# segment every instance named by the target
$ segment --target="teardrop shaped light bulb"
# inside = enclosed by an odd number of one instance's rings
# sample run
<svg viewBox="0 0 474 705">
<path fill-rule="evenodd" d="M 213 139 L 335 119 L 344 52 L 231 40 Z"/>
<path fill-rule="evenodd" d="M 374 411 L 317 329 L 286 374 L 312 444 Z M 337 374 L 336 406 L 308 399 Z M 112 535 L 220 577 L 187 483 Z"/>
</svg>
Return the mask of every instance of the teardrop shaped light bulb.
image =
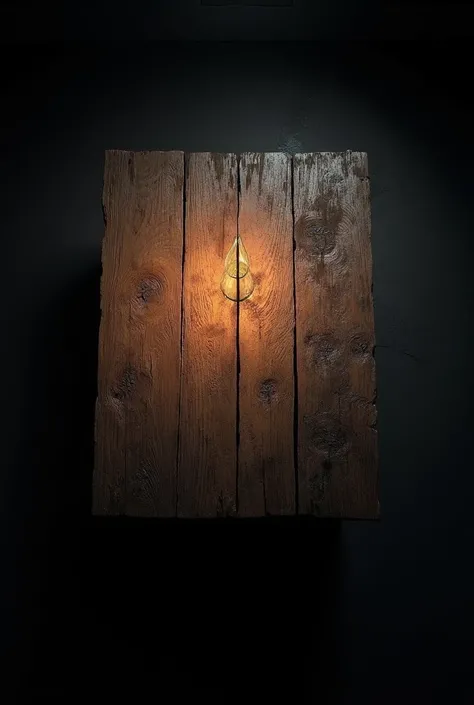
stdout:
<svg viewBox="0 0 474 705">
<path fill-rule="evenodd" d="M 254 283 L 252 275 L 250 271 L 250 266 L 248 254 L 239 235 L 237 236 L 225 259 L 225 267 L 223 276 L 221 282 L 221 290 L 227 298 L 233 301 L 243 301 L 251 295 L 254 289 Z"/>
</svg>

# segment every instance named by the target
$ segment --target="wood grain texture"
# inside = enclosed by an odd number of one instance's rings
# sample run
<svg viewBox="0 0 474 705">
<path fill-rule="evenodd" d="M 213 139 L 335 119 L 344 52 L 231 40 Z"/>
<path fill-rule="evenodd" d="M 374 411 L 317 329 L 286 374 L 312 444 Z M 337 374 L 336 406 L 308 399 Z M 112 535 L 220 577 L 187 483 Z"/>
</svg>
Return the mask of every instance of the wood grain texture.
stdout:
<svg viewBox="0 0 474 705">
<path fill-rule="evenodd" d="M 245 153 L 239 159 L 234 154 L 192 154 L 185 160 L 183 152 L 134 152 L 112 151 L 106 153 L 103 199 L 106 226 L 102 253 L 101 312 L 93 504 L 93 513 L 170 517 L 263 516 L 301 513 L 344 518 L 374 518 L 378 516 L 374 338 L 369 187 L 366 154 L 354 152 L 294 155 Z M 225 258 L 239 231 L 248 254 L 255 287 L 249 299 L 239 303 L 226 298 L 220 288 Z"/>
<path fill-rule="evenodd" d="M 298 464 L 299 512 L 335 517 L 374 518 L 378 515 L 377 480 L 377 444 L 375 399 L 374 324 L 373 315 L 369 185 L 366 154 L 357 152 L 294 155 L 295 266 L 298 414 Z"/>
<path fill-rule="evenodd" d="M 181 282 L 182 274 L 184 156 L 181 152 L 134 152 L 111 151 L 106 153 L 103 200 L 106 229 L 103 245 L 101 295 L 102 314 L 99 347 L 99 384 L 96 421 L 96 460 L 94 478 L 94 512 L 109 514 L 124 513 L 135 516 L 171 516 L 175 515 L 180 359 Z"/>
<path fill-rule="evenodd" d="M 208 517 L 233 515 L 236 511 L 236 435 L 237 383 L 236 304 L 225 298 L 220 288 L 226 254 L 235 239 L 237 231 L 237 161 L 235 155 L 225 154 L 192 153 L 189 157 L 187 172 L 183 309 L 183 344 L 178 485 L 178 517 Z"/>
<path fill-rule="evenodd" d="M 293 428 L 294 408 L 294 339 L 293 232 L 291 179 L 291 157 L 283 153 L 247 154 L 242 155 L 240 163 L 240 184 L 239 231 L 250 258 L 250 267 L 255 283 L 255 289 L 251 297 L 239 305 L 239 339 L 240 371 L 239 390 L 240 434 L 238 480 L 239 516 L 250 516 L 290 514 L 295 513 L 295 485 Z"/>
</svg>

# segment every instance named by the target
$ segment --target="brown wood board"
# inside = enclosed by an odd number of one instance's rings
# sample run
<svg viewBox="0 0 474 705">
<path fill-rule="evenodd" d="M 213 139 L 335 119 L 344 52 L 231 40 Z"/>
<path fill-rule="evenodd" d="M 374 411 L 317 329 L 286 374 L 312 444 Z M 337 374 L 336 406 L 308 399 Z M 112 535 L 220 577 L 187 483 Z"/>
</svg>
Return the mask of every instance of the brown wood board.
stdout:
<svg viewBox="0 0 474 705">
<path fill-rule="evenodd" d="M 236 423 L 237 347 L 236 332 L 237 306 L 223 296 L 220 286 L 226 252 L 231 246 L 237 230 L 237 160 L 235 155 L 202 153 L 189 155 L 187 174 L 183 309 L 183 335 L 178 483 L 178 517 L 209 517 L 234 514 L 236 510 Z"/>
<path fill-rule="evenodd" d="M 231 154 L 111 151 L 106 153 L 103 200 L 106 225 L 102 255 L 101 308 L 93 513 L 137 516 L 190 517 L 291 515 L 297 513 L 321 516 L 374 518 L 378 516 L 374 337 L 369 185 L 366 154 L 356 152 L 304 154 L 262 153 Z M 220 287 L 226 254 L 239 233 L 247 251 L 255 288 L 250 298 L 239 303 L 225 298 Z"/>
<path fill-rule="evenodd" d="M 369 185 L 366 154 L 357 152 L 295 155 L 294 162 L 295 270 L 298 403 L 298 499 L 300 513 L 341 517 L 372 517 L 378 514 L 377 485 L 377 453 L 375 396 L 374 323 L 373 315 Z"/>
<path fill-rule="evenodd" d="M 293 430 L 294 406 L 294 341 L 293 230 L 291 192 L 291 156 L 281 153 L 242 154 L 240 165 L 241 194 L 239 212 L 239 233 L 249 254 L 251 271 L 255 281 L 255 289 L 251 298 L 239 306 L 239 342 L 240 364 L 239 392 L 240 432 L 238 481 L 239 493 L 239 512 L 242 516 L 291 514 L 295 513 L 295 483 Z"/>
<path fill-rule="evenodd" d="M 102 256 L 101 305 L 102 311 L 99 348 L 99 378 L 96 423 L 96 459 L 94 479 L 94 508 L 97 513 L 122 513 L 151 516 L 172 516 L 176 500 L 176 465 L 179 397 L 183 212 L 184 156 L 182 152 L 149 152 L 141 153 L 110 151 L 106 154 L 103 200 L 106 227 Z"/>
</svg>

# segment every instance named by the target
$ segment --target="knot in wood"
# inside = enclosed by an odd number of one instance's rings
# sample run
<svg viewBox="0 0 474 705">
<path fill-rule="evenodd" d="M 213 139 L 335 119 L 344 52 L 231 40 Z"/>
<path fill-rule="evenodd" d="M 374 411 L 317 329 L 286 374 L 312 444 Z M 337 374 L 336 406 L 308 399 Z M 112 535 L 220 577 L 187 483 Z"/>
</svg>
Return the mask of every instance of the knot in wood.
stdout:
<svg viewBox="0 0 474 705">
<path fill-rule="evenodd" d="M 323 333 L 319 334 L 309 335 L 305 338 L 305 342 L 308 347 L 310 358 L 313 364 L 323 363 L 327 364 L 335 361 L 335 360 L 340 354 L 339 344 L 332 333 Z"/>
<path fill-rule="evenodd" d="M 278 400 L 278 396 L 277 383 L 275 379 L 267 379 L 261 382 L 259 392 L 259 397 L 263 404 L 268 406 Z"/>
<path fill-rule="evenodd" d="M 137 372 L 135 368 L 130 365 L 127 365 L 117 383 L 112 391 L 112 396 L 121 401 L 123 401 L 131 396 L 136 385 L 137 381 Z"/>
<path fill-rule="evenodd" d="M 327 455 L 328 460 L 332 457 L 344 454 L 346 452 L 348 444 L 347 434 L 338 417 L 329 413 L 321 413 L 305 417 L 304 421 L 307 428 L 310 442 L 314 449 Z"/>
<path fill-rule="evenodd" d="M 372 347 L 366 335 L 362 333 L 357 333 L 350 338 L 350 350 L 353 355 L 358 356 L 364 356 L 372 354 Z"/>
<path fill-rule="evenodd" d="M 305 251 L 308 256 L 324 256 L 328 255 L 335 249 L 336 243 L 336 231 L 326 219 L 326 218 L 308 214 L 303 216 L 298 222 L 297 227 L 299 231 L 299 235 L 298 239 L 300 247 Z"/>
<path fill-rule="evenodd" d="M 142 305 L 146 305 L 157 299 L 161 296 L 164 286 L 163 280 L 159 277 L 155 275 L 149 275 L 149 276 L 142 278 L 138 284 L 136 297 L 139 304 Z"/>
</svg>

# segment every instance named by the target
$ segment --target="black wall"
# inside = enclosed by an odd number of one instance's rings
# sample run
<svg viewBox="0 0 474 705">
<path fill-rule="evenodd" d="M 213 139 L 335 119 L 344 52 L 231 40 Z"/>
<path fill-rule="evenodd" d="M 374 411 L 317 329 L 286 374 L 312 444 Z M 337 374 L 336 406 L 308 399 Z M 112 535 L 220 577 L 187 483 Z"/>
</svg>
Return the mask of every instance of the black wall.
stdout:
<svg viewBox="0 0 474 705">
<path fill-rule="evenodd" d="M 107 703 L 126 691 L 135 702 L 182 697 L 244 702 L 255 696 L 264 702 L 280 694 L 293 703 L 472 703 L 472 498 L 474 489 L 470 429 L 472 382 L 472 128 L 467 45 L 456 43 L 123 44 L 3 46 L 1 195 L 2 289 L 2 503 L 4 643 L 7 654 L 4 702 L 82 701 L 96 692 Z M 373 199 L 373 238 L 382 520 L 378 523 L 344 523 L 340 526 L 313 521 L 190 523 L 99 520 L 90 518 L 102 224 L 101 195 L 104 150 L 109 148 L 205 151 L 258 151 L 367 150 Z"/>
</svg>

